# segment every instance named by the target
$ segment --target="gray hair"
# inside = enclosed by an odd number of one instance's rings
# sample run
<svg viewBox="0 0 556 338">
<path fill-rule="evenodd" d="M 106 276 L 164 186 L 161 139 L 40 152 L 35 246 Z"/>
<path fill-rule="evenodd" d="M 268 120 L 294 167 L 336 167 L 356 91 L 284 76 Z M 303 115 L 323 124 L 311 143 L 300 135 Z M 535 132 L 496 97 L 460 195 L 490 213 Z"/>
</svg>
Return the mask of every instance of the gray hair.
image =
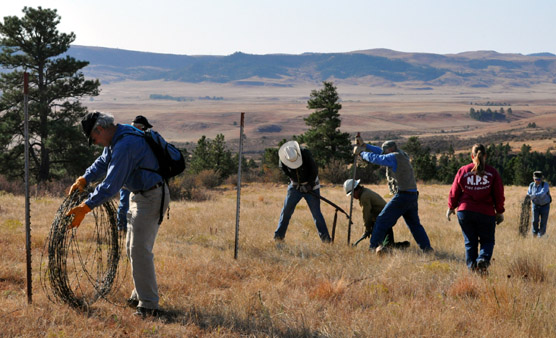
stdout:
<svg viewBox="0 0 556 338">
<path fill-rule="evenodd" d="M 97 126 L 101 126 L 102 128 L 106 128 L 114 125 L 114 116 L 108 113 L 99 112 L 99 115 L 92 129 L 96 128 Z"/>
<path fill-rule="evenodd" d="M 382 149 L 384 153 L 387 149 L 394 148 L 395 151 L 397 151 L 397 146 L 395 142 L 396 141 L 390 140 L 383 142 Z"/>
</svg>

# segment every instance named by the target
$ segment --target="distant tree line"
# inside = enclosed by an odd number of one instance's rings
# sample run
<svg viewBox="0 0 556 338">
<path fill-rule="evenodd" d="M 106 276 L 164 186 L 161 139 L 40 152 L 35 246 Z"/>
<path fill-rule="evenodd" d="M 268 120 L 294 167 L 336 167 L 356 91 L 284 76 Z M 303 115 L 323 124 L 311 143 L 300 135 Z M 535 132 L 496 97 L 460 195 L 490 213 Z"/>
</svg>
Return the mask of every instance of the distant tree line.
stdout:
<svg viewBox="0 0 556 338">
<path fill-rule="evenodd" d="M 491 106 L 511 106 L 511 104 L 507 102 L 495 102 L 487 101 L 486 103 L 474 102 L 470 102 L 471 105 Z"/>
<path fill-rule="evenodd" d="M 487 163 L 497 169 L 500 173 L 505 185 L 528 185 L 532 180 L 532 171 L 541 170 L 547 180 L 551 185 L 556 184 L 556 157 L 548 151 L 544 153 L 533 151 L 531 146 L 523 144 L 518 154 L 511 153 L 511 148 L 508 143 L 504 143 L 487 145 Z M 437 182 L 447 184 L 451 184 L 458 169 L 462 166 L 471 162 L 470 153 L 461 153 L 456 155 L 452 147 L 446 152 L 439 154 L 433 154 L 428 147 L 422 147 L 418 137 L 410 137 L 407 143 L 401 147 L 405 151 L 410 155 L 414 169 L 416 177 L 420 180 L 427 182 Z"/>
<path fill-rule="evenodd" d="M 149 99 L 154 100 L 166 100 L 182 102 L 193 101 L 196 99 L 199 100 L 211 100 L 218 101 L 223 100 L 225 99 L 221 96 L 204 96 L 195 98 L 191 97 L 177 96 L 179 97 L 169 95 L 155 94 L 150 94 Z"/>
<path fill-rule="evenodd" d="M 500 110 L 492 110 L 488 107 L 486 110 L 482 109 L 476 110 L 474 108 L 470 108 L 469 112 L 469 116 L 474 119 L 480 121 L 486 122 L 487 121 L 502 121 L 506 119 L 506 113 L 502 107 Z M 508 108 L 507 113 L 512 114 L 511 108 Z"/>
</svg>

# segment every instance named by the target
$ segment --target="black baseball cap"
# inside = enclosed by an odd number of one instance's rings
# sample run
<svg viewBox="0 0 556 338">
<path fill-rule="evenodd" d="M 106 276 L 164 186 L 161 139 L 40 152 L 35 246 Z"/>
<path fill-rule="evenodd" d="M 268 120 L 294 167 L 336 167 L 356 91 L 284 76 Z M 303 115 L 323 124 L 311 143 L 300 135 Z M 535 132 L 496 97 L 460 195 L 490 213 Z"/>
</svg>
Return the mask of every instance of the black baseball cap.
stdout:
<svg viewBox="0 0 556 338">
<path fill-rule="evenodd" d="M 87 113 L 83 118 L 81 121 L 82 128 L 85 135 L 88 139 L 89 145 L 93 144 L 92 143 L 92 140 L 90 136 L 94 126 L 100 114 L 99 112 L 94 112 L 92 113 Z"/>
<path fill-rule="evenodd" d="M 147 118 L 141 115 L 139 115 L 135 117 L 135 118 L 132 122 L 132 123 L 136 123 L 141 124 L 146 128 L 152 128 L 153 126 L 148 122 Z"/>
</svg>

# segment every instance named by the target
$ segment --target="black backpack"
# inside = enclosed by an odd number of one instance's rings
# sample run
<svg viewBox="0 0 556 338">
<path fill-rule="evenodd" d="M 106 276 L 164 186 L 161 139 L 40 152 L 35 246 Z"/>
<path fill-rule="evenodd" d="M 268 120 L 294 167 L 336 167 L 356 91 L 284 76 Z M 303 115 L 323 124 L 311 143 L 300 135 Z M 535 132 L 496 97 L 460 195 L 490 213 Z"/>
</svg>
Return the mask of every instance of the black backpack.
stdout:
<svg viewBox="0 0 556 338">
<path fill-rule="evenodd" d="M 144 133 L 144 137 L 147 143 L 155 155 L 158 161 L 159 169 L 155 170 L 147 168 L 140 168 L 155 172 L 162 176 L 165 181 L 167 181 L 171 178 L 183 172 L 185 168 L 185 160 L 180 150 L 173 145 L 165 141 L 163 137 L 156 131 L 149 130 Z"/>
<path fill-rule="evenodd" d="M 157 159 L 159 166 L 158 170 L 140 167 L 140 169 L 146 170 L 158 173 L 164 180 L 166 183 L 171 178 L 183 172 L 185 168 L 185 160 L 180 150 L 173 145 L 167 142 L 157 131 L 148 130 L 142 133 L 142 135 L 153 152 Z M 160 214 L 158 224 L 162 223 L 163 219 L 164 195 L 164 191 L 163 191 L 160 208 Z M 169 214 L 169 208 L 168 210 L 168 216 Z"/>
</svg>

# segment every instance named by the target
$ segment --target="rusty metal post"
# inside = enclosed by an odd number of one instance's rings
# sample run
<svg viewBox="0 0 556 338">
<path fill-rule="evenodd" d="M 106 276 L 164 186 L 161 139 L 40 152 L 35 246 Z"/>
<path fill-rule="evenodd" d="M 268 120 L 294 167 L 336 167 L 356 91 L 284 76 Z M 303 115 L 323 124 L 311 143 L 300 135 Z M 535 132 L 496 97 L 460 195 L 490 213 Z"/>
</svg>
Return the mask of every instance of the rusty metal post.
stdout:
<svg viewBox="0 0 556 338">
<path fill-rule="evenodd" d="M 241 112 L 240 133 L 239 150 L 238 163 L 237 191 L 236 210 L 236 219 L 235 236 L 234 255 L 234 259 L 237 259 L 238 253 L 239 231 L 240 209 L 241 182 L 242 172 L 242 163 L 243 141 L 244 117 L 245 113 Z"/>
<path fill-rule="evenodd" d="M 347 241 L 348 247 L 350 244 L 351 230 L 352 220 L 353 200 L 353 196 L 354 196 L 353 192 L 353 188 L 355 183 L 356 175 L 356 171 L 357 161 L 358 155 L 354 155 L 353 170 L 353 175 L 352 180 L 353 178 L 352 185 L 352 191 L 350 199 L 350 204 L 349 219 L 348 226 Z M 359 138 L 360 134 L 358 131 L 357 135 Z"/>
<path fill-rule="evenodd" d="M 331 239 L 333 243 L 335 239 L 335 234 L 337 221 L 338 209 L 335 210 L 332 232 Z"/>
<path fill-rule="evenodd" d="M 25 165 L 24 169 L 25 183 L 25 226 L 26 240 L 25 244 L 26 256 L 26 272 L 27 298 L 28 304 L 32 304 L 32 277 L 31 240 L 30 217 L 30 207 L 29 184 L 29 128 L 28 105 L 29 74 L 25 71 L 24 76 L 24 139 L 25 145 L 24 149 Z"/>
</svg>

